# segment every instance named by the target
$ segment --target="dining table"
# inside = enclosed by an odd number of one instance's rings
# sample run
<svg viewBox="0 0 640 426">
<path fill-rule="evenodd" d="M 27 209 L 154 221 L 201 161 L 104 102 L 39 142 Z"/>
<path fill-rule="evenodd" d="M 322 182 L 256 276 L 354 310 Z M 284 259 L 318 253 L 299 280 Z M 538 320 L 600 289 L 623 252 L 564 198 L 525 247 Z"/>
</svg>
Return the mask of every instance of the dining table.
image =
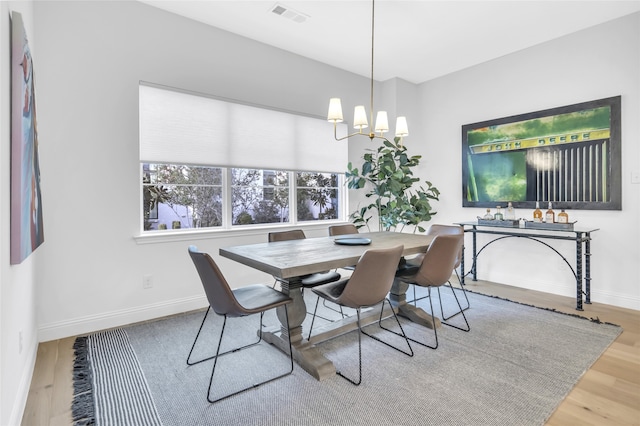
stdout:
<svg viewBox="0 0 640 426">
<path fill-rule="evenodd" d="M 348 332 L 357 327 L 355 316 L 346 317 L 320 329 L 311 337 L 305 339 L 302 328 L 302 324 L 307 314 L 307 309 L 301 291 L 301 279 L 306 275 L 356 265 L 364 252 L 371 249 L 381 249 L 403 245 L 403 257 L 425 253 L 434 237 L 429 235 L 394 232 L 369 232 L 329 237 L 321 237 L 233 246 L 219 249 L 219 255 L 277 277 L 281 283 L 281 290 L 293 299 L 286 309 L 282 307 L 277 308 L 277 315 L 280 323 L 279 327 L 262 332 L 264 340 L 274 345 L 284 352 L 288 351 L 290 339 L 294 358 L 301 367 L 319 381 L 334 376 L 336 369 L 332 362 L 323 355 L 315 345 L 319 343 Z M 406 301 L 407 284 L 395 279 L 389 297 L 393 309 L 400 315 L 430 328 L 440 325 L 431 323 L 431 315 Z M 377 322 L 380 316 L 378 309 L 363 313 L 361 320 L 362 326 Z M 285 319 L 288 311 L 289 329 Z"/>
</svg>

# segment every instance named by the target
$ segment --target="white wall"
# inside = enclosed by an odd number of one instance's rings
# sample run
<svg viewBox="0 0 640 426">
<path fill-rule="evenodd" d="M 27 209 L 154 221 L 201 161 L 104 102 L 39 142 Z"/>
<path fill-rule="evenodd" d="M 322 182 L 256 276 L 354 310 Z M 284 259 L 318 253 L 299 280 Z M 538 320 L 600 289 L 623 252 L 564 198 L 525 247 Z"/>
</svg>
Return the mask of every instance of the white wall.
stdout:
<svg viewBox="0 0 640 426">
<path fill-rule="evenodd" d="M 443 192 L 435 221 L 445 222 L 474 220 L 485 209 L 461 208 L 461 125 L 618 95 L 622 95 L 622 211 L 568 211 L 571 219 L 579 221 L 576 226 L 601 228 L 593 233 L 591 247 L 592 301 L 640 309 L 640 285 L 636 267 L 640 258 L 640 185 L 631 183 L 631 170 L 640 171 L 640 53 L 640 14 L 637 13 L 422 84 L 420 90 L 425 131 L 421 138 L 428 143 L 422 175 L 430 179 Z M 559 256 L 543 246 L 532 241 L 511 239 L 491 246 L 479 257 L 478 278 L 575 297 L 575 283 L 572 273 Z M 575 261 L 575 243 L 560 241 L 551 244 L 560 248 L 572 265 Z M 530 219 L 532 210 L 517 212 Z"/>
<path fill-rule="evenodd" d="M 4 425 L 19 424 L 26 400 L 37 351 L 38 335 L 37 314 L 35 304 L 36 283 L 41 256 L 39 248 L 19 265 L 10 265 L 10 248 L 9 244 L 10 226 L 10 148 L 11 138 L 10 134 L 11 78 L 10 66 L 11 12 L 15 11 L 21 13 L 33 57 L 37 56 L 37 50 L 34 34 L 33 9 L 31 2 L 19 2 L 0 2 L 0 183 L 0 260 L 0 416 L 0 424 Z"/>
<path fill-rule="evenodd" d="M 368 96 L 367 79 L 135 2 L 36 2 L 35 20 L 39 51 L 36 61 L 38 76 L 38 105 L 45 240 L 41 249 L 42 265 L 39 272 L 37 305 L 41 340 L 48 340 L 205 306 L 202 287 L 187 252 L 188 245 L 193 243 L 216 255 L 220 246 L 266 241 L 266 231 L 260 230 L 205 239 L 186 238 L 157 244 L 138 244 L 134 238 L 140 230 L 140 199 L 138 149 L 138 85 L 140 80 L 323 117 L 331 94 L 339 94 L 348 102 Z M 233 284 L 241 285 L 269 278 L 256 271 L 224 259 L 219 259 L 223 270 Z M 147 273 L 153 276 L 153 289 L 143 289 L 142 279 Z M 319 232 L 326 233 L 326 227 L 308 233 Z"/>
</svg>

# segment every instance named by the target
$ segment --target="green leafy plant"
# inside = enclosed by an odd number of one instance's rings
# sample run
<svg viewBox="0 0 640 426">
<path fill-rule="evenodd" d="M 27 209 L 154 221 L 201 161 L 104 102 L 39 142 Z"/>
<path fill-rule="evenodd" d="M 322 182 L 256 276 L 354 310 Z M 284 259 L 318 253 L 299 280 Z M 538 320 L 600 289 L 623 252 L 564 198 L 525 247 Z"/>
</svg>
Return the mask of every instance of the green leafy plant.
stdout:
<svg viewBox="0 0 640 426">
<path fill-rule="evenodd" d="M 406 148 L 400 142 L 400 138 L 396 137 L 393 142 L 383 138 L 383 143 L 375 150 L 370 150 L 363 157 L 364 161 L 360 169 L 354 167 L 350 161 L 346 175 L 349 189 L 366 190 L 365 196 L 373 201 L 350 215 L 357 228 L 369 227 L 370 220 L 377 214 L 378 230 L 403 230 L 405 226 L 410 225 L 414 226 L 414 231 L 426 231 L 420 224 L 429 221 L 436 212 L 432 210 L 431 202 L 439 199 L 440 191 L 428 181 L 421 182 L 419 178 L 414 177 L 413 170 L 419 163 L 422 156 L 418 155 L 408 157 Z"/>
<path fill-rule="evenodd" d="M 158 204 L 165 202 L 169 199 L 169 194 L 167 189 L 161 185 L 150 185 L 150 180 L 148 176 L 143 176 L 143 201 L 144 223 L 144 230 L 150 230 L 151 228 L 150 215 L 152 210 L 158 206 Z"/>
</svg>

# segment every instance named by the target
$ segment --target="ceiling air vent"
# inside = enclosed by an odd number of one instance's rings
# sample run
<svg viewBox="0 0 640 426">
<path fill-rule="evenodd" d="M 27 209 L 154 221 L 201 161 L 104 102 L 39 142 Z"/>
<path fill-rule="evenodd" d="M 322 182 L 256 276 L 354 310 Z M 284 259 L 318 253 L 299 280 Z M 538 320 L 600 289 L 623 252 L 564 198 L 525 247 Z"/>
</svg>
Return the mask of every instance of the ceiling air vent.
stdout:
<svg viewBox="0 0 640 426">
<path fill-rule="evenodd" d="M 291 20 L 297 23 L 301 23 L 305 22 L 308 17 L 307 15 L 303 14 L 292 9 L 284 6 L 280 4 L 275 4 L 271 10 L 274 13 L 283 17 Z"/>
</svg>

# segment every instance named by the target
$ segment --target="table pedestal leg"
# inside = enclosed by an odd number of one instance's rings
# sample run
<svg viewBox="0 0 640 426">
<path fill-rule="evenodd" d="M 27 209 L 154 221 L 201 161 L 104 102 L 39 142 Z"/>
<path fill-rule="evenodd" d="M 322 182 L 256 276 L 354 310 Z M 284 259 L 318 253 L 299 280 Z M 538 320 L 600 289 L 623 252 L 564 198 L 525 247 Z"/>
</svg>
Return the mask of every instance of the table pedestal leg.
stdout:
<svg viewBox="0 0 640 426">
<path fill-rule="evenodd" d="M 294 360 L 306 371 L 319 381 L 335 375 L 336 371 L 335 367 L 332 362 L 323 356 L 314 345 L 310 344 L 302 335 L 302 324 L 306 315 L 306 306 L 302 297 L 300 278 L 295 278 L 281 283 L 283 292 L 292 298 L 293 302 L 287 305 L 287 310 L 283 307 L 277 308 L 277 315 L 280 321 L 281 325 L 279 330 L 267 331 L 263 332 L 263 339 L 277 347 L 287 354 L 289 346 L 287 340 L 290 339 L 292 347 Z M 285 312 L 288 312 L 289 325 L 289 329 L 286 328 Z"/>
<path fill-rule="evenodd" d="M 395 279 L 390 291 L 389 296 L 392 306 L 397 310 L 397 314 L 408 319 L 413 322 L 424 326 L 433 330 L 434 326 L 432 320 L 432 316 L 420 308 L 419 308 L 406 302 L 406 292 L 409 286 L 407 283 Z M 435 317 L 435 328 L 440 327 L 440 320 Z"/>
</svg>

